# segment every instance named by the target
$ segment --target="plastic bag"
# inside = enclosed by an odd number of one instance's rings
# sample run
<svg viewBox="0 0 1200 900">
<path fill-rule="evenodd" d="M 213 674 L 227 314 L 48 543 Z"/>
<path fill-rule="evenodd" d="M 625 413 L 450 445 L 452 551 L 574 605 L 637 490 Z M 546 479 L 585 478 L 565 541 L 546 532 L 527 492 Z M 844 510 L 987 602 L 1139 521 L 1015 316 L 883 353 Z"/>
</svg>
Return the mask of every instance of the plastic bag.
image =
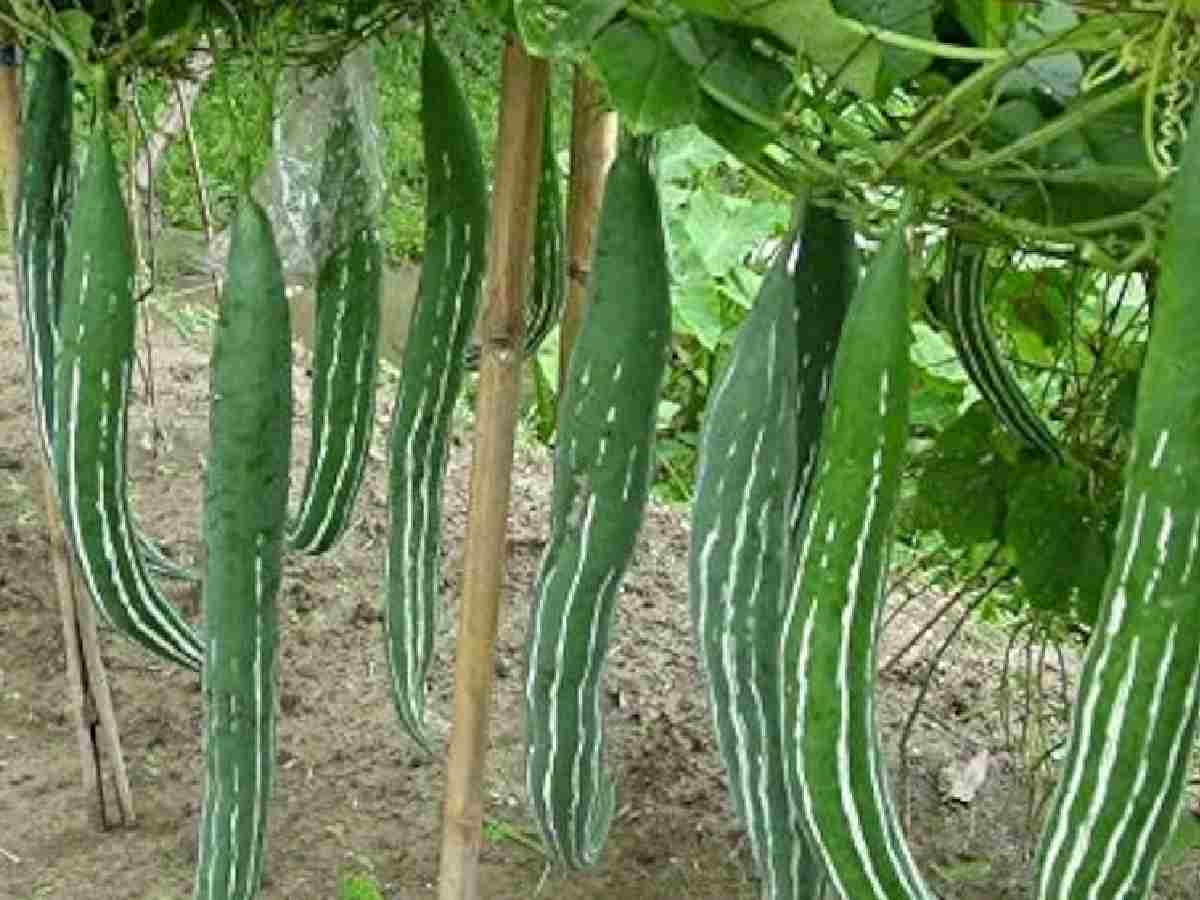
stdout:
<svg viewBox="0 0 1200 900">
<path fill-rule="evenodd" d="M 272 154 L 253 190 L 272 220 L 286 277 L 290 279 L 313 279 L 323 259 L 353 231 L 377 223 L 384 193 L 382 137 L 378 116 L 374 68 L 369 47 L 363 46 L 348 54 L 330 75 L 315 78 L 311 69 L 288 69 L 277 88 Z"/>
</svg>

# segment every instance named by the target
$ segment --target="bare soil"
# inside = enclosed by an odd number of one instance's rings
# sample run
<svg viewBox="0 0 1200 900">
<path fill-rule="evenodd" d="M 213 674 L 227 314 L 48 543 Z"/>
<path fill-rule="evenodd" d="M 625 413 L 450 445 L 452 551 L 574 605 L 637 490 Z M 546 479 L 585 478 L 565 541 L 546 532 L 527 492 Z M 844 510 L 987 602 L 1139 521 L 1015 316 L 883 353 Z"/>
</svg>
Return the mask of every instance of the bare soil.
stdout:
<svg viewBox="0 0 1200 900">
<path fill-rule="evenodd" d="M 606 680 L 611 765 L 619 783 L 619 807 L 606 853 L 593 871 L 568 876 L 546 870 L 522 799 L 521 656 L 530 585 L 545 541 L 552 467 L 546 450 L 522 445 L 516 461 L 486 789 L 482 895 L 490 900 L 543 897 L 748 900 L 759 896 L 745 842 L 728 802 L 686 613 L 686 510 L 652 505 L 621 599 Z M 97 833 L 86 824 L 57 607 L 50 569 L 23 363 L 8 272 L 0 271 L 0 900 L 177 900 L 190 896 L 199 810 L 201 708 L 197 677 L 168 667 L 108 632 L 101 633 L 138 815 L 136 826 Z M 347 873 L 371 874 L 388 900 L 434 897 L 445 761 L 424 756 L 400 731 L 389 698 L 379 610 L 386 536 L 386 438 L 393 385 L 381 384 L 380 418 L 355 526 L 327 559 L 289 558 L 278 608 L 282 627 L 278 773 L 270 825 L 264 900 L 330 900 Z M 1023 899 L 1030 828 L 1030 770 L 1023 753 L 1008 749 L 1000 687 L 1005 635 L 973 624 L 944 659 L 911 740 L 911 764 L 902 797 L 915 854 L 938 891 L 957 900 Z M 207 441 L 207 339 L 203 306 L 162 302 L 151 319 L 153 404 L 142 383 L 131 419 L 129 452 L 134 506 L 146 530 L 192 566 L 201 564 L 201 480 Z M 465 423 L 449 456 L 443 526 L 443 616 L 428 697 L 432 732 L 446 739 L 469 467 L 470 432 Z M 923 664 L 919 652 L 881 680 L 877 716 L 889 751 L 914 701 Z M 944 599 L 931 593 L 908 605 L 884 634 L 881 660 L 902 644 Z M 970 803 L 945 799 L 948 778 L 983 749 L 991 753 L 987 776 Z M 293 483 L 300 482 L 307 453 L 307 373 L 297 350 Z M 1052 738 L 1061 731 L 1061 707 L 1026 717 L 1016 702 L 1009 731 Z M 1172 869 L 1157 897 L 1196 896 L 1195 854 Z M 187 614 L 199 617 L 198 589 L 176 586 L 173 594 Z"/>
</svg>

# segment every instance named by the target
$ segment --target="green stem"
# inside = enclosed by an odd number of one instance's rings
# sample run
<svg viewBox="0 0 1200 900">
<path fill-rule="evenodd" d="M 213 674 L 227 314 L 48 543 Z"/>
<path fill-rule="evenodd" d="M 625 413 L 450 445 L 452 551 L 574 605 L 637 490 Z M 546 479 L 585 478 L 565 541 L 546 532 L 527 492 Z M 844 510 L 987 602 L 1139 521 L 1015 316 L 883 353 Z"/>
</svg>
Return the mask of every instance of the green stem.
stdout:
<svg viewBox="0 0 1200 900">
<path fill-rule="evenodd" d="M 1149 74 L 1142 74 L 1138 78 L 1116 90 L 1107 92 L 1086 102 L 1055 118 L 1045 125 L 994 152 L 976 157 L 957 166 L 962 174 L 974 174 L 1021 156 L 1075 130 L 1080 126 L 1101 114 L 1135 99 L 1149 79 Z"/>
<path fill-rule="evenodd" d="M 983 94 L 1004 74 L 1049 51 L 1070 49 L 1079 38 L 1072 40 L 1069 35 L 1055 34 L 1038 41 L 1016 54 L 991 62 L 960 82 L 938 103 L 930 109 L 912 129 L 894 153 L 884 169 L 884 174 L 900 164 L 905 158 L 915 154 L 916 148 L 943 122 L 952 119 L 955 111 Z M 1118 45 L 1128 40 L 1129 36 L 1121 30 L 1097 39 L 1096 46 L 1089 48 L 1095 50 L 1107 49 L 1109 45 Z"/>
<path fill-rule="evenodd" d="M 880 43 L 895 48 L 918 52 L 938 58 L 971 62 L 988 62 L 1007 59 L 1010 52 L 1004 48 L 980 48 L 949 44 L 925 39 L 871 25 L 852 18 L 840 17 L 840 24 L 847 30 L 860 36 L 876 40 Z"/>
<path fill-rule="evenodd" d="M 989 182 L 1025 182 L 1072 186 L 1092 186 L 1100 188 L 1119 183 L 1124 191 L 1132 188 L 1150 193 L 1162 188 L 1165 183 L 1148 172 L 1145 168 L 1136 166 L 1099 165 L 1080 169 L 1066 169 L 1054 170 L 1026 167 L 987 174 Z M 941 164 L 948 173 L 954 176 L 972 175 L 970 167 L 958 161 L 948 160 Z"/>
</svg>

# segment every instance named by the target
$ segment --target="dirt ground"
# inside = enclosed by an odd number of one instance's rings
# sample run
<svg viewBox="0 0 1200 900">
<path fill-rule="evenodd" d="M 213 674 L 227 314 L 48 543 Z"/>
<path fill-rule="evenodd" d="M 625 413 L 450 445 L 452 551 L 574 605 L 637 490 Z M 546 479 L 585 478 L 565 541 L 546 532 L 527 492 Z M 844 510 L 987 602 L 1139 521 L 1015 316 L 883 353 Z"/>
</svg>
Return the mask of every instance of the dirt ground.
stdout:
<svg viewBox="0 0 1200 900">
<path fill-rule="evenodd" d="M 653 505 L 621 598 L 605 685 L 612 765 L 620 794 L 609 845 L 598 867 L 583 874 L 546 873 L 522 798 L 521 655 L 529 589 L 545 539 L 551 462 L 543 449 L 522 446 L 516 464 L 486 790 L 483 897 L 504 900 L 541 896 L 565 900 L 750 899 L 758 896 L 745 843 L 728 803 L 686 612 L 687 519 L 684 510 Z M 180 900 L 191 895 L 200 792 L 200 696 L 196 676 L 168 667 L 108 632 L 101 633 L 139 818 L 135 827 L 98 833 L 86 826 L 58 618 L 41 509 L 36 502 L 35 452 L 9 271 L 0 269 L 0 900 Z M 319 560 L 289 558 L 279 604 L 281 635 L 279 757 L 268 842 L 265 900 L 333 900 L 341 876 L 371 874 L 388 900 L 435 897 L 444 767 L 441 757 L 427 758 L 400 732 L 388 694 L 379 611 L 386 536 L 385 451 L 392 385 L 380 386 L 380 418 L 355 525 L 334 554 Z M 1024 755 L 1006 745 L 1000 686 L 1005 634 L 972 625 L 942 664 L 912 738 L 912 764 L 903 797 L 916 856 L 939 893 L 955 900 L 1023 898 L 1030 833 L 1029 779 Z M 129 430 L 133 504 L 146 530 L 191 564 L 200 561 L 201 474 L 207 437 L 207 332 L 202 307 L 162 304 L 152 326 L 153 406 L 140 389 Z M 446 738 L 470 453 L 470 430 L 464 426 L 449 456 L 443 532 L 443 616 L 428 698 L 432 731 Z M 889 751 L 917 693 L 919 652 L 882 680 L 877 716 Z M 944 599 L 926 594 L 904 609 L 885 634 L 880 658 L 888 658 Z M 300 482 L 307 454 L 307 377 L 300 354 L 294 372 L 297 395 L 293 483 Z M 986 749 L 991 764 L 969 804 L 945 798 L 954 775 Z M 1194 852 L 1169 870 L 1158 898 L 1196 896 L 1198 868 Z M 1054 736 L 1062 708 L 1050 708 L 1044 717 L 1014 715 L 1009 732 Z M 198 615 L 198 590 L 184 587 L 174 593 L 188 615 Z"/>
</svg>

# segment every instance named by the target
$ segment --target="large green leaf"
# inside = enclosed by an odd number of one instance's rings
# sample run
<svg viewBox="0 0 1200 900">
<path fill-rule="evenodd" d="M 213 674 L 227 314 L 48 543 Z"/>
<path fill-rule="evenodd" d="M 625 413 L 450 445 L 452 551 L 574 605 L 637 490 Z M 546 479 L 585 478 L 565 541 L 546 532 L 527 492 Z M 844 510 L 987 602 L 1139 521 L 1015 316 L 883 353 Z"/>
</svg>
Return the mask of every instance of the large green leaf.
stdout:
<svg viewBox="0 0 1200 900">
<path fill-rule="evenodd" d="M 787 97 L 793 86 L 794 77 L 790 69 L 776 58 L 764 55 L 755 49 L 756 31 L 734 25 L 718 25 L 711 20 L 693 16 L 671 29 L 669 34 L 676 51 L 692 67 L 704 91 L 714 100 L 748 121 L 773 127 L 784 110 Z"/>
<path fill-rule="evenodd" d="M 833 0 L 833 7 L 841 15 L 887 30 L 926 40 L 934 40 L 932 8 L 928 0 Z M 883 46 L 881 62 L 875 85 L 877 95 L 886 95 L 896 85 L 917 75 L 929 67 L 933 59 L 926 54 L 893 46 Z"/>
<path fill-rule="evenodd" d="M 197 21 L 203 9 L 203 0 L 154 0 L 147 10 L 147 29 L 151 37 L 157 40 L 183 30 Z"/>
<path fill-rule="evenodd" d="M 626 19 L 611 24 L 603 30 L 593 48 L 592 56 L 627 126 L 636 132 L 653 132 L 689 123 L 696 119 L 700 97 L 699 86 L 690 69 L 663 32 L 653 29 L 638 21 Z"/>
<path fill-rule="evenodd" d="M 940 531 L 949 546 L 963 548 L 1002 538 L 1006 506 L 1006 495 L 1011 467 L 992 446 L 991 436 L 994 420 L 985 403 L 975 404 L 956 421 L 943 431 L 932 448 L 920 457 L 921 473 L 918 480 L 915 514 L 918 527 Z"/>
<path fill-rule="evenodd" d="M 915 367 L 937 378 L 961 384 L 968 382 L 968 377 L 959 363 L 953 345 L 943 333 L 935 330 L 923 322 L 913 322 L 912 327 L 914 339 L 910 347 L 910 358 Z"/>
<path fill-rule="evenodd" d="M 836 77 L 841 85 L 864 96 L 871 96 L 876 89 L 881 63 L 880 49 L 876 42 L 865 38 L 845 22 L 835 9 L 832 0 L 767 0 L 761 3 L 748 3 L 743 0 L 676 0 L 676 5 L 716 19 L 766 31 L 778 40 L 802 53 L 821 69 Z"/>
<path fill-rule="evenodd" d="M 584 55 L 598 34 L 624 9 L 630 0 L 513 0 L 513 8 L 518 29 L 523 43 L 530 52 L 538 56 L 576 58 Z"/>
<path fill-rule="evenodd" d="M 1006 538 L 1015 555 L 1018 572 L 1031 604 L 1037 608 L 1064 614 L 1073 611 L 1082 621 L 1091 622 L 1097 613 L 1108 563 L 1102 524 L 1082 490 L 1080 475 L 1066 466 L 1050 462 L 1022 465 L 1011 493 L 1005 528 Z"/>
<path fill-rule="evenodd" d="M 690 244 L 703 268 L 710 276 L 719 277 L 741 263 L 757 241 L 787 224 L 789 212 L 785 204 L 758 201 L 754 202 L 709 191 L 696 191 L 689 200 L 686 213 L 682 220 L 682 237 Z"/>
<path fill-rule="evenodd" d="M 684 126 L 670 131 L 660 136 L 658 145 L 657 170 L 663 185 L 665 199 L 667 184 L 676 181 L 686 181 L 721 162 L 736 166 L 740 164 L 717 143 L 694 126 Z"/>
<path fill-rule="evenodd" d="M 1008 73 L 1000 82 L 1002 92 L 1008 94 L 1026 94 L 1040 93 L 1063 100 L 1076 94 L 1083 74 L 1083 64 L 1079 55 L 1073 51 L 1059 54 L 1038 56 Z M 1014 29 L 1013 49 L 1018 49 L 1023 45 L 1037 42 L 1051 35 L 1070 31 L 1079 24 L 1079 17 L 1068 3 L 1043 3 L 1035 6 L 1028 15 L 1023 15 Z M 1095 17 L 1100 20 L 1106 17 Z"/>
<path fill-rule="evenodd" d="M 1062 267 L 1031 270 L 1009 270 L 992 286 L 989 301 L 998 322 L 1012 339 L 1022 357 L 1047 362 L 1053 359 L 1052 351 L 1068 338 L 1070 323 L 1070 291 L 1076 287 L 1072 269 Z"/>
<path fill-rule="evenodd" d="M 674 330 L 678 333 L 694 336 L 706 350 L 712 351 L 716 349 L 725 333 L 725 329 L 720 312 L 721 296 L 714 279 L 701 277 L 689 279 L 673 287 Z"/>
<path fill-rule="evenodd" d="M 950 0 L 948 8 L 977 47 L 998 47 L 1005 46 L 1022 11 L 1021 5 L 1010 0 Z"/>
</svg>

